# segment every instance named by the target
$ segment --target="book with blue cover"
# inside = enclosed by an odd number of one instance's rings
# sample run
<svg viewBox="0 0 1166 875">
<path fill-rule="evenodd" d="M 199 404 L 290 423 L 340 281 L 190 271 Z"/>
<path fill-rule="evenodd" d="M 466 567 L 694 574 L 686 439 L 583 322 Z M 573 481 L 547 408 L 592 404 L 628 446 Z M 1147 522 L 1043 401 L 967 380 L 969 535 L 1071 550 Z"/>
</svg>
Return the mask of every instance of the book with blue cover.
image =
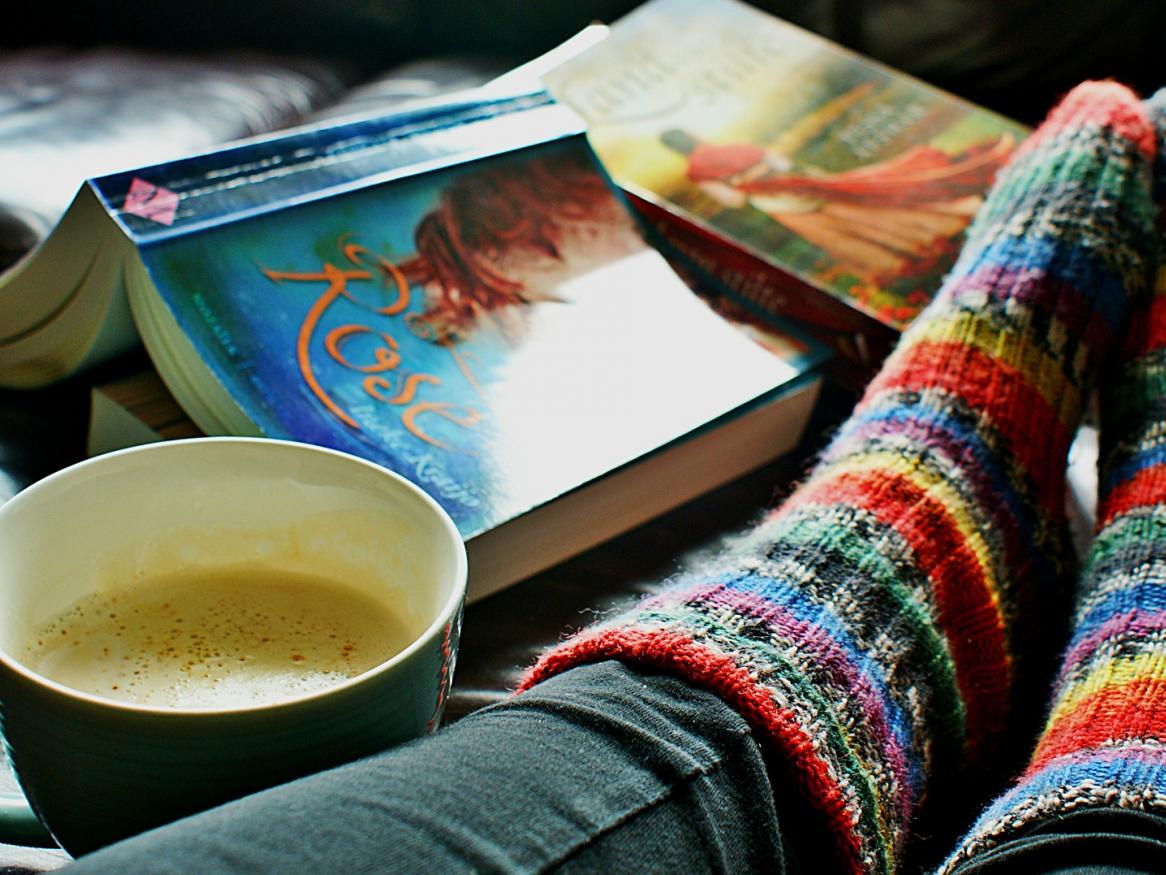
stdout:
<svg viewBox="0 0 1166 875">
<path fill-rule="evenodd" d="M 102 284 L 82 284 L 48 316 L 48 325 L 80 313 L 88 333 L 107 342 L 135 330 L 167 389 L 203 433 L 260 435 L 311 442 L 349 452 L 394 469 L 426 490 L 449 512 L 471 549 L 471 597 L 480 597 L 628 528 L 769 460 L 796 444 L 812 407 L 822 349 L 788 332 L 781 349 L 766 348 L 713 311 L 642 238 L 634 219 L 591 151 L 578 117 L 541 91 L 465 95 L 399 114 L 306 129 L 187 159 L 91 180 L 70 212 L 91 214 L 86 227 L 101 229 L 88 274 Z M 27 371 L 53 366 L 50 356 L 17 364 Z"/>
</svg>

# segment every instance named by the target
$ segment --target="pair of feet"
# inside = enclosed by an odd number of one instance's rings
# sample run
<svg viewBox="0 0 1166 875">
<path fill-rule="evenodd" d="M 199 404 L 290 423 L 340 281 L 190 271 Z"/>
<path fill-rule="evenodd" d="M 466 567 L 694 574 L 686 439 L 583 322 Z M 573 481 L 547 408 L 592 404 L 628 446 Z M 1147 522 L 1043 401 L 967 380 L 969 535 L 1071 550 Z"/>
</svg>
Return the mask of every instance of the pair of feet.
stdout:
<svg viewBox="0 0 1166 875">
<path fill-rule="evenodd" d="M 953 867 L 1070 810 L 1117 808 L 1166 813 L 1166 273 L 1156 279 L 1159 248 L 1155 171 L 1166 164 L 1166 100 L 1145 103 L 1116 83 L 1085 83 L 1067 96 L 1003 169 L 970 231 L 959 261 L 932 306 L 912 325 L 805 482 L 709 574 L 676 581 L 627 613 L 585 630 L 549 653 L 529 672 L 527 685 L 581 662 L 614 658 L 673 671 L 715 692 L 743 713 L 837 840 L 837 860 L 851 871 L 890 872 L 901 866 L 909 835 L 928 798 L 1009 749 L 1033 744 L 1020 735 L 1044 724 L 1023 775 L 985 811 L 946 865 Z M 1064 511 L 1066 455 L 1093 390 L 1100 399 L 1102 447 L 1097 532 L 1087 567 L 1078 575 Z"/>
</svg>

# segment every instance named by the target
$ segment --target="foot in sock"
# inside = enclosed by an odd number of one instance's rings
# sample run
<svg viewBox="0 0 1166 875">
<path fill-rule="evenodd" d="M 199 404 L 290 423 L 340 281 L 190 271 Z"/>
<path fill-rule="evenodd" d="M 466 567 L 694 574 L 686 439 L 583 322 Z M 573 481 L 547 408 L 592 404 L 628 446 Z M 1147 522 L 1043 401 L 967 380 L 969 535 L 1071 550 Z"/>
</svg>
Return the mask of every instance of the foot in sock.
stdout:
<svg viewBox="0 0 1166 875">
<path fill-rule="evenodd" d="M 529 673 L 525 685 L 582 662 L 613 658 L 669 670 L 719 694 L 748 718 L 773 760 L 835 838 L 838 862 L 849 871 L 889 872 L 899 867 L 908 826 L 932 780 L 992 751 L 1011 720 L 1026 646 L 1065 597 L 1063 556 L 1071 550 L 1063 516 L 1064 462 L 1096 366 L 1124 325 L 1128 299 L 1144 292 L 1154 240 L 1150 172 L 1155 140 L 1141 105 L 1129 91 L 1112 83 L 1088 83 L 1070 94 L 1002 171 L 937 299 L 910 329 L 805 483 L 710 571 L 685 576 L 629 611 L 575 635 L 544 656 Z"/>
<path fill-rule="evenodd" d="M 1031 760 L 1020 781 L 989 808 L 944 867 L 949 871 L 1016 837 L 1049 824 L 1073 811 L 1116 808 L 1166 814 L 1166 270 L 1160 266 L 1153 294 L 1146 307 L 1135 312 L 1116 367 L 1104 377 L 1100 392 L 1103 446 L 1100 471 L 1097 531 L 1077 601 L 1072 636 L 1056 679 L 1051 710 Z M 1159 131 L 1166 129 L 1166 95 L 1165 91 L 1154 100 Z"/>
</svg>

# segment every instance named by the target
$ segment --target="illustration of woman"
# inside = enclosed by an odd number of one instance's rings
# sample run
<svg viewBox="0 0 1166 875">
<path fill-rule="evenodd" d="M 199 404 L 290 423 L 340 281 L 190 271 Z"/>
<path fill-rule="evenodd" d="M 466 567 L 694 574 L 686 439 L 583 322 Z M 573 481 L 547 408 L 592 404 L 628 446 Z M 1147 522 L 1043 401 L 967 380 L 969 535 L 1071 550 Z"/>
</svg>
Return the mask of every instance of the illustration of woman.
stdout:
<svg viewBox="0 0 1166 875">
<path fill-rule="evenodd" d="M 610 223 L 618 204 L 602 176 L 586 159 L 575 153 L 559 153 L 532 160 L 493 162 L 455 179 L 442 191 L 438 203 L 419 222 L 413 235 L 417 254 L 397 266 L 409 285 L 425 288 L 426 310 L 413 321 L 415 330 L 435 340 L 455 339 L 471 330 L 478 319 L 514 306 L 544 299 L 531 273 L 547 262 L 564 262 L 567 239 L 589 225 Z"/>
<path fill-rule="evenodd" d="M 966 228 L 995 172 L 1016 146 L 1010 133 L 953 155 L 928 145 L 917 145 L 894 157 L 854 169 L 833 173 L 808 171 L 794 172 L 790 159 L 750 143 L 714 144 L 702 142 L 683 130 L 672 129 L 661 135 L 662 143 L 688 157 L 687 178 L 727 208 L 754 207 L 827 254 L 833 261 L 867 281 L 880 286 L 901 277 L 929 272 L 954 244 L 952 239 Z"/>
</svg>

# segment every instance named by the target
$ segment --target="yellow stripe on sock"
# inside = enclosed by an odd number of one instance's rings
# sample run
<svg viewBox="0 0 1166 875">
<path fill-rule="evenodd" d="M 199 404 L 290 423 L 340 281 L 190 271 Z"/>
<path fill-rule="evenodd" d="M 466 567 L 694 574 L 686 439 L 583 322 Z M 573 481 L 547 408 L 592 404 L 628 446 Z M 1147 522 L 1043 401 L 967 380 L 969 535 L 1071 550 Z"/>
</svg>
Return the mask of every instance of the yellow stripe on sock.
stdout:
<svg viewBox="0 0 1166 875">
<path fill-rule="evenodd" d="M 1066 685 L 1059 693 L 1048 721 L 1049 727 L 1073 712 L 1087 698 L 1107 688 L 1116 688 L 1138 680 L 1166 679 L 1166 652 L 1147 652 L 1131 657 L 1105 658 L 1091 666 L 1089 673 L 1082 679 Z"/>
<path fill-rule="evenodd" d="M 1003 331 L 986 320 L 982 315 L 960 310 L 942 317 L 918 323 L 919 328 L 910 335 L 912 341 L 950 342 L 968 346 L 1027 375 L 1028 381 L 1057 413 L 1058 420 L 1067 428 L 1077 428 L 1082 397 L 1078 386 L 1065 377 L 1061 358 L 1043 349 L 1034 338 L 1022 333 Z"/>
</svg>

